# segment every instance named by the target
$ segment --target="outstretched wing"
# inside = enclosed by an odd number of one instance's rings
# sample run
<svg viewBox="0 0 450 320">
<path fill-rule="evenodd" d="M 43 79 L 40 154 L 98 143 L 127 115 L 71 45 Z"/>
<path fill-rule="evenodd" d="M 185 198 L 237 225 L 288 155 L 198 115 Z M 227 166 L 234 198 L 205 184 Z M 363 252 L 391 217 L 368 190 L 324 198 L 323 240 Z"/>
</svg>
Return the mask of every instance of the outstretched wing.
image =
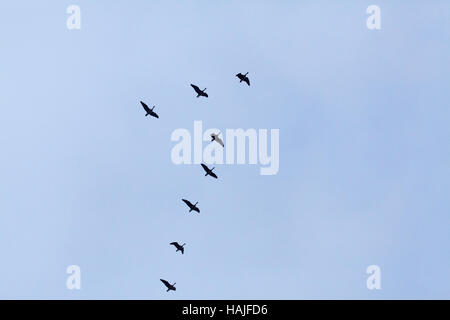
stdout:
<svg viewBox="0 0 450 320">
<path fill-rule="evenodd" d="M 205 171 L 206 172 L 208 173 L 210 171 L 208 167 L 204 164 L 202 163 L 201 165 Z"/>
<path fill-rule="evenodd" d="M 242 76 L 242 75 L 243 74 L 240 73 L 236 74 L 236 78 L 237 76 L 240 80 Z"/>
<path fill-rule="evenodd" d="M 218 137 L 216 137 L 215 139 L 223 148 L 224 146 L 224 144 L 222 140 Z"/>
<path fill-rule="evenodd" d="M 171 242 L 170 245 L 174 245 L 176 248 L 179 244 L 176 242 Z"/>
<path fill-rule="evenodd" d="M 156 118 L 159 118 L 158 114 L 154 112 L 153 113 L 152 115 Z"/>
<path fill-rule="evenodd" d="M 150 109 L 144 102 L 140 101 L 140 102 L 144 109 L 147 113 L 150 113 L 151 110 Z"/>
<path fill-rule="evenodd" d="M 218 178 L 216 174 L 215 173 L 211 171 L 209 174 L 213 177 L 217 179 Z"/>
<path fill-rule="evenodd" d="M 193 84 L 190 85 L 194 88 L 193 89 L 198 93 L 201 92 L 201 91 L 198 86 L 197 86 Z"/>
<path fill-rule="evenodd" d="M 164 280 L 165 279 L 160 279 L 161 283 L 162 281 L 164 285 L 168 288 L 171 286 L 168 281 Z"/>
<path fill-rule="evenodd" d="M 183 255 L 184 253 L 184 247 L 181 247 L 180 249 L 182 253 Z"/>
<path fill-rule="evenodd" d="M 185 199 L 182 199 L 183 202 L 190 207 L 193 206 L 191 202 Z"/>
<path fill-rule="evenodd" d="M 247 86 L 250 86 L 250 82 L 248 77 L 245 77 L 244 81 L 249 85 Z"/>
<path fill-rule="evenodd" d="M 199 213 L 200 213 L 200 209 L 199 209 L 196 207 L 191 210 L 198 212 Z"/>
</svg>

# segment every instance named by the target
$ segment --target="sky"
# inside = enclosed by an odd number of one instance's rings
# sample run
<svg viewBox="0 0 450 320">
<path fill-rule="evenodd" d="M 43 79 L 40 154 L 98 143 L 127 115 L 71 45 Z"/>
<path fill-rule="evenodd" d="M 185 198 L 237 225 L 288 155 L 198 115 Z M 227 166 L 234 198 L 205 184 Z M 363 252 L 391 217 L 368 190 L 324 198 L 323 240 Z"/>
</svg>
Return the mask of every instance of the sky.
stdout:
<svg viewBox="0 0 450 320">
<path fill-rule="evenodd" d="M 450 89 L 450 1 L 431 1 L 255 1 L 156 1 L 18 0 L 0 2 L 0 107 L 0 254 L 0 299 L 450 299 L 450 194 Z M 215 165 L 219 180 L 205 177 L 200 165 L 175 165 L 171 160 L 171 132 L 182 127 L 192 132 L 195 120 L 202 121 L 204 128 L 233 129 L 279 129 L 279 172 L 275 175 L 259 175 L 260 165 Z M 81 290 L 68 290 L 66 268 L 75 264 L 81 269 Z M 381 30 L 369 30 L 366 25 L 368 5 L 381 7 Z M 376 264 L 381 270 L 381 290 L 368 290 L 366 268 Z M 66 25 L 68 6 L 77 4 L 81 10 L 81 29 L 69 30 Z M 155 106 L 160 119 L 146 117 L 139 100 Z M 189 214 L 181 198 L 199 202 L 200 214 Z M 196 98 L 190 83 L 206 87 L 210 98 Z M 237 72 L 249 72 L 251 87 L 237 81 Z M 177 283 L 175 292 L 166 293 L 160 278 Z M 184 256 L 168 244 L 173 241 L 186 243 Z"/>
</svg>

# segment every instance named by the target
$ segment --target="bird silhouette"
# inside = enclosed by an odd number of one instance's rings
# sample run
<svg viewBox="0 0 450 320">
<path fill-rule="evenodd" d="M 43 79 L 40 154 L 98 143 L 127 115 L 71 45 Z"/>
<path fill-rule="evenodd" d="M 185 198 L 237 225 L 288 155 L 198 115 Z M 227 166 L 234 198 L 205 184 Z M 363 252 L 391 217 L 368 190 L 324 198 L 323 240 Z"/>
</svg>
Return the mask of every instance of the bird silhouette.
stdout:
<svg viewBox="0 0 450 320">
<path fill-rule="evenodd" d="M 156 107 L 154 106 L 150 109 L 144 102 L 140 101 L 141 104 L 146 112 L 146 113 L 145 117 L 146 116 L 150 115 L 156 118 L 159 118 L 158 114 L 157 114 L 152 110 Z"/>
<path fill-rule="evenodd" d="M 245 74 L 238 73 L 236 76 L 240 79 L 240 82 L 245 81 L 248 85 L 249 86 L 250 86 L 250 82 L 248 77 L 247 76 L 248 72 Z"/>
<path fill-rule="evenodd" d="M 189 201 L 185 199 L 182 199 L 183 202 L 190 208 L 189 212 L 194 211 L 195 211 L 199 213 L 200 213 L 200 211 L 198 207 L 195 206 L 199 203 L 197 202 L 194 204 L 193 204 Z"/>
<path fill-rule="evenodd" d="M 184 245 L 181 245 L 177 242 L 172 242 L 169 244 L 175 246 L 177 250 L 176 251 L 176 252 L 181 251 L 182 254 L 184 254 L 184 249 L 185 243 L 182 244 Z"/>
<path fill-rule="evenodd" d="M 208 94 L 204 91 L 206 91 L 206 87 L 204 90 L 199 90 L 201 89 L 197 86 L 193 84 L 191 84 L 192 88 L 194 89 L 197 94 L 197 98 L 201 96 L 208 97 Z"/>
<path fill-rule="evenodd" d="M 224 146 L 224 144 L 222 140 L 219 136 L 220 132 L 218 134 L 212 133 L 211 135 L 211 139 L 212 137 L 211 141 L 215 141 L 221 145 L 223 148 Z"/>
<path fill-rule="evenodd" d="M 171 291 L 169 290 L 176 291 L 175 284 L 177 283 L 172 284 L 174 285 L 171 284 L 167 281 L 163 279 L 160 279 L 161 283 L 162 281 L 163 283 L 167 288 L 167 289 L 166 293 L 167 292 Z"/>
<path fill-rule="evenodd" d="M 210 176 L 217 179 L 218 178 L 216 174 L 213 172 L 214 168 L 214 167 L 210 169 L 204 164 L 202 163 L 201 165 L 205 171 L 206 172 L 205 176 L 211 175 Z"/>
</svg>

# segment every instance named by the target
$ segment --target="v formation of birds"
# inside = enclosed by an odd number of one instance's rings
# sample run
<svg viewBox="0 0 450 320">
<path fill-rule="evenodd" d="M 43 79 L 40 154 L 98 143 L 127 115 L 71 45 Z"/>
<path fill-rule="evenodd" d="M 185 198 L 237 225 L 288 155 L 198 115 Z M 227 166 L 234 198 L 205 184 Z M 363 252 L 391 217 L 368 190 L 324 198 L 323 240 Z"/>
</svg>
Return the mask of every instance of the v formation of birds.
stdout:
<svg viewBox="0 0 450 320">
<path fill-rule="evenodd" d="M 158 114 L 154 111 L 155 105 L 150 109 L 145 102 L 141 101 L 140 102 L 146 113 L 145 116 L 149 115 L 156 118 L 159 118 Z M 194 204 L 186 199 L 181 199 L 189 208 L 189 212 L 195 211 L 200 214 L 200 210 L 197 206 L 198 202 Z M 196 85 L 191 84 L 191 86 L 197 94 L 196 98 L 203 97 L 207 98 L 206 88 L 202 90 Z M 202 163 L 201 165 L 205 172 L 205 176 L 210 176 L 216 179 L 219 177 L 213 172 L 214 168 L 210 168 Z M 245 81 L 249 87 L 250 83 L 248 76 L 248 72 L 244 74 L 239 73 L 235 75 L 241 82 Z M 220 132 L 216 134 L 215 133 L 211 134 L 211 141 L 215 141 L 223 147 L 224 147 L 224 143 L 219 136 Z M 176 291 L 175 283 L 171 285 L 167 280 L 161 279 L 159 280 L 167 287 L 167 292 L 171 291 Z M 176 248 L 176 252 L 180 251 L 182 255 L 184 251 L 185 242 L 181 245 L 177 242 L 171 242 L 170 245 L 172 245 Z"/>
</svg>

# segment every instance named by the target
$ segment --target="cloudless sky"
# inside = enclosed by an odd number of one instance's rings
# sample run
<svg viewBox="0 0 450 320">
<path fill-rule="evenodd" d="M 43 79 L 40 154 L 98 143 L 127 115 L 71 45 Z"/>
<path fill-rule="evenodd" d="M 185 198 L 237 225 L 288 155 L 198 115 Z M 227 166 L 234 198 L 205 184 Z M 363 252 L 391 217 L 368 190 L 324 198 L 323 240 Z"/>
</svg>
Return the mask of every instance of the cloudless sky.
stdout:
<svg viewBox="0 0 450 320">
<path fill-rule="evenodd" d="M 415 299 L 450 298 L 450 149 L 450 2 L 445 0 L 427 1 L 223 1 L 105 1 L 29 1 L 17 0 L 0 3 L 0 255 L 0 299 Z M 202 120 L 204 128 L 280 129 L 280 170 L 275 176 L 260 176 L 259 165 L 215 165 L 219 180 L 204 177 L 200 165 L 174 165 L 171 161 L 171 133 L 179 127 L 192 131 L 194 120 Z M 73 3 L 81 7 L 81 30 L 66 29 L 66 8 Z M 366 289 L 366 268 L 373 263 L 381 268 L 381 290 Z M 81 290 L 66 289 L 66 269 L 70 264 L 81 267 Z M 381 30 L 366 29 L 367 7 L 373 4 L 381 7 Z M 181 197 L 200 202 L 201 214 L 188 214 Z M 156 106 L 160 119 L 145 117 L 140 100 Z M 208 88 L 209 99 L 196 99 L 190 83 Z M 184 256 L 168 245 L 171 241 L 187 242 Z M 177 292 L 166 293 L 160 278 L 177 283 Z M 234 74 L 248 71 L 252 86 L 240 83 Z"/>
</svg>

